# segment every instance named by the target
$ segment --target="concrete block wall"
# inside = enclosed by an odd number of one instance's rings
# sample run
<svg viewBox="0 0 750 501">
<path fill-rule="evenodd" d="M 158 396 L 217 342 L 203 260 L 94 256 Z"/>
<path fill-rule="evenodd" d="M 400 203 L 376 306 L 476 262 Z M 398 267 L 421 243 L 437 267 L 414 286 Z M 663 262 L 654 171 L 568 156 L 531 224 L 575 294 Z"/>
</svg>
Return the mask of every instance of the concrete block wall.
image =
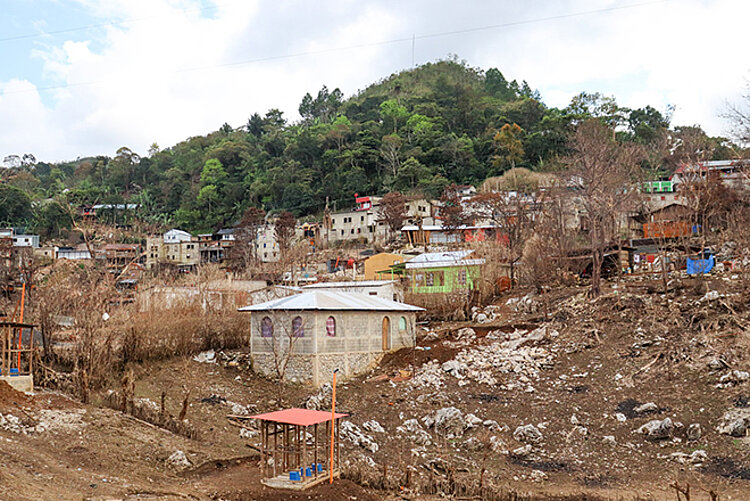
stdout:
<svg viewBox="0 0 750 501">
<path fill-rule="evenodd" d="M 376 364 L 383 356 L 382 335 L 383 318 L 388 317 L 390 322 L 390 349 L 394 350 L 415 345 L 415 314 L 410 312 L 333 311 L 304 311 L 300 312 L 253 312 L 251 316 L 251 351 L 254 369 L 265 376 L 276 376 L 274 358 L 281 360 L 286 356 L 289 345 L 292 321 L 297 316 L 303 317 L 304 337 L 292 339 L 293 351 L 288 363 L 285 376 L 288 381 L 311 383 L 317 386 L 329 382 L 334 368 L 340 369 L 342 378 L 349 378 L 364 372 Z M 261 338 L 261 322 L 266 315 L 272 320 L 274 327 L 274 338 Z M 326 323 L 329 316 L 333 316 L 336 322 L 335 336 L 327 336 Z M 400 320 L 403 316 L 406 329 L 399 329 Z"/>
</svg>

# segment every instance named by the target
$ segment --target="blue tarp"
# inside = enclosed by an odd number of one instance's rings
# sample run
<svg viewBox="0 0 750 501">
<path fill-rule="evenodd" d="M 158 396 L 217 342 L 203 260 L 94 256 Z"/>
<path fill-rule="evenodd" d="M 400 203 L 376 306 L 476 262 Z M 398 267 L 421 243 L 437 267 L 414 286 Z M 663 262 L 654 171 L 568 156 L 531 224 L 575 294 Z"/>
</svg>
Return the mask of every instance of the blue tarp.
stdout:
<svg viewBox="0 0 750 501">
<path fill-rule="evenodd" d="M 715 259 L 712 254 L 708 259 L 695 259 L 687 258 L 687 272 L 689 275 L 702 274 L 709 273 L 713 268 L 715 263 Z"/>
</svg>

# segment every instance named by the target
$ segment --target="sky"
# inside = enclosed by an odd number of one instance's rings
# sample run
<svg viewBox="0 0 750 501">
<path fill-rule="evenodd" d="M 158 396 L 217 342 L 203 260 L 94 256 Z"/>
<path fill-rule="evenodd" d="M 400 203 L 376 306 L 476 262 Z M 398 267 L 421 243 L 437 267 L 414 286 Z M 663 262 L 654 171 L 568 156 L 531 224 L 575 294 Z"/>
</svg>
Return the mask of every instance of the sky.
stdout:
<svg viewBox="0 0 750 501">
<path fill-rule="evenodd" d="M 463 0 L 357 0 L 0 0 L 0 157 L 30 153 L 44 161 L 63 161 L 91 155 L 112 155 L 124 145 L 143 155 L 154 142 L 164 149 L 186 138 L 217 130 L 224 123 L 241 127 L 253 113 L 279 107 L 290 121 L 299 120 L 297 109 L 306 91 L 314 95 L 323 85 L 340 88 L 346 97 L 395 72 L 455 55 L 472 67 L 500 69 L 508 79 L 526 80 L 548 106 L 564 107 L 581 91 L 613 95 L 620 105 L 635 108 L 651 105 L 662 112 L 674 105 L 673 125 L 699 125 L 711 135 L 728 136 L 732 126 L 722 115 L 730 104 L 743 104 L 750 80 L 750 56 L 746 36 L 750 5 L 746 0 Z"/>
</svg>

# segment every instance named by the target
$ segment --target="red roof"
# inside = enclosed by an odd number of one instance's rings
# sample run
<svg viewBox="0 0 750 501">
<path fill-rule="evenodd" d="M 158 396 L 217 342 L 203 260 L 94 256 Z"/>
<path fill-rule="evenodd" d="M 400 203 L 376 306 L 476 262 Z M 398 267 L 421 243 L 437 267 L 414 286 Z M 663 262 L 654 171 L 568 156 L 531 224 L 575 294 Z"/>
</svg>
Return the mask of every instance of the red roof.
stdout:
<svg viewBox="0 0 750 501">
<path fill-rule="evenodd" d="M 297 408 L 292 408 L 251 416 L 251 418 L 256 419 L 300 426 L 308 426 L 320 423 L 327 422 L 332 420 L 332 412 Z M 339 418 L 348 416 L 348 414 L 342 413 L 336 413 L 334 417 Z"/>
</svg>

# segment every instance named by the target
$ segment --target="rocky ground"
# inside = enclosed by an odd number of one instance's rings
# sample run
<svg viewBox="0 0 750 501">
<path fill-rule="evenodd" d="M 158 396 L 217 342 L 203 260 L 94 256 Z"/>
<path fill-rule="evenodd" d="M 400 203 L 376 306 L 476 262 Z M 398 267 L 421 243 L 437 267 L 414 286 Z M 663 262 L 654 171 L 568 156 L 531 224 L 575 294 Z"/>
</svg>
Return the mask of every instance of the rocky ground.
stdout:
<svg viewBox="0 0 750 501">
<path fill-rule="evenodd" d="M 86 407 L 55 393 L 41 392 L 31 398 L 0 387 L 0 499 L 426 499 L 448 495 L 490 499 L 612 499 L 676 499 L 670 484 L 691 485 L 691 499 L 750 499 L 750 367 L 749 298 L 741 280 L 728 276 L 704 281 L 675 279 L 664 293 L 658 282 L 630 280 L 608 286 L 604 295 L 592 302 L 582 288 L 559 289 L 542 297 L 516 290 L 487 307 L 475 310 L 471 322 L 431 323 L 421 328 L 417 348 L 390 354 L 370 373 L 337 388 L 337 408 L 351 415 L 343 428 L 345 477 L 334 490 L 314 489 L 298 496 L 259 487 L 255 430 L 242 428 L 227 416 L 262 412 L 290 406 L 330 409 L 330 387 L 284 386 L 253 376 L 244 353 L 219 353 L 134 367 L 136 404 L 159 414 L 161 394 L 165 392 L 165 412 L 176 417 L 187 394 L 186 418 L 195 436 L 186 438 L 102 405 L 109 399 L 105 389 Z"/>
</svg>

